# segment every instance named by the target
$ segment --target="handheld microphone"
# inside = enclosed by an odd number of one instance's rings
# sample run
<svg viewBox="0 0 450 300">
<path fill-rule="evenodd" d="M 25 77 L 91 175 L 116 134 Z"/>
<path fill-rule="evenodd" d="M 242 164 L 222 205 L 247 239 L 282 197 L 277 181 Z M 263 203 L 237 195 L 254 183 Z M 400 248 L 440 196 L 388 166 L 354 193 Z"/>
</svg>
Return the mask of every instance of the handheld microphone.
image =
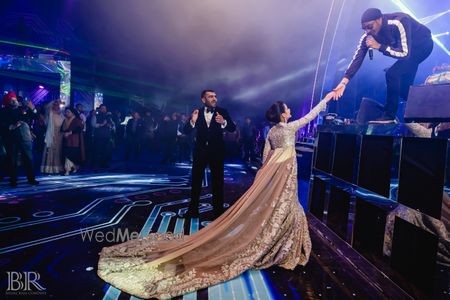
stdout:
<svg viewBox="0 0 450 300">
<path fill-rule="evenodd" d="M 369 53 L 369 59 L 372 60 L 373 60 L 373 49 L 371 48 L 370 47 L 368 51 Z"/>
</svg>

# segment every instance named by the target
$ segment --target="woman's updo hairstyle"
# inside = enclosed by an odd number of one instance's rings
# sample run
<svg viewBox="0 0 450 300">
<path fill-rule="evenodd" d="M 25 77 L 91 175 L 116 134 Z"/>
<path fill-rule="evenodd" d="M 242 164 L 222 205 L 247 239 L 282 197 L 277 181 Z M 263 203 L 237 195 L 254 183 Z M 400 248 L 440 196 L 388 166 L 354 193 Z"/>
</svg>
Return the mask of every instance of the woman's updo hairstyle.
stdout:
<svg viewBox="0 0 450 300">
<path fill-rule="evenodd" d="M 281 101 L 276 101 L 275 103 L 271 105 L 269 109 L 267 111 L 265 116 L 268 121 L 273 123 L 277 123 L 281 121 L 281 114 L 284 113 L 285 107 L 285 103 Z"/>
</svg>

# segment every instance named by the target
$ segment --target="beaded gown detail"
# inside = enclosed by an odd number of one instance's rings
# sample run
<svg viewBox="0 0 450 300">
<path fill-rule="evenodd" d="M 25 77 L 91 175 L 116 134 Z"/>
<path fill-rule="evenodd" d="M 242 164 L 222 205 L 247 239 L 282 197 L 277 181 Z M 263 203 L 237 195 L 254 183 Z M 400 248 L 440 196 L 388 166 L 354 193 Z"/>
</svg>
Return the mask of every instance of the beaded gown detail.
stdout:
<svg viewBox="0 0 450 300">
<path fill-rule="evenodd" d="M 252 185 L 240 198 L 217 219 L 196 233 L 186 236 L 152 233 L 145 237 L 102 249 L 98 266 L 98 275 L 105 281 L 125 292 L 141 298 L 154 298 L 165 299 L 191 292 L 229 280 L 250 269 L 261 269 L 276 265 L 288 269 L 293 269 L 298 265 L 305 265 L 309 259 L 311 244 L 305 213 L 298 200 L 297 187 L 297 166 L 295 144 L 297 131 L 316 117 L 326 106 L 327 101 L 323 100 L 304 117 L 289 123 L 279 123 L 269 130 L 263 154 L 263 165 L 258 172 Z"/>
</svg>

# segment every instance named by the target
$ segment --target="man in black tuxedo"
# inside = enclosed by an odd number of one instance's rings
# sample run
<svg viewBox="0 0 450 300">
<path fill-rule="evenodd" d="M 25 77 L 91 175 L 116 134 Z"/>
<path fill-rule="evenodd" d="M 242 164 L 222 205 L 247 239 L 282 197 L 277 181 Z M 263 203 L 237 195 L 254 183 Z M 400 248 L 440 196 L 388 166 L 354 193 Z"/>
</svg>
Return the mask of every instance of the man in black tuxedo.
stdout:
<svg viewBox="0 0 450 300">
<path fill-rule="evenodd" d="M 211 172 L 212 182 L 212 202 L 215 218 L 219 217 L 223 212 L 224 195 L 223 191 L 224 183 L 224 153 L 225 145 L 223 139 L 223 131 L 235 132 L 236 127 L 234 123 L 226 110 L 217 106 L 217 94 L 212 90 L 204 90 L 201 94 L 201 99 L 205 107 L 200 108 L 193 111 L 190 121 L 185 125 L 184 130 L 185 134 L 189 134 L 196 128 L 196 135 L 193 158 L 191 200 L 188 211 L 185 216 L 191 218 L 199 216 L 199 201 L 203 176 L 206 166 L 209 164 Z"/>
</svg>

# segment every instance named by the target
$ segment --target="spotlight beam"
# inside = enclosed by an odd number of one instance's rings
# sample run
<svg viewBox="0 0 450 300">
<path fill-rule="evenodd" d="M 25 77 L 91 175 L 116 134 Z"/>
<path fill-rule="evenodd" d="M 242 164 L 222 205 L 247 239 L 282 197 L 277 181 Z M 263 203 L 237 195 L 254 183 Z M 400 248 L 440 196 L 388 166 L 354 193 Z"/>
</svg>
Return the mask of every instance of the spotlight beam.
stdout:
<svg viewBox="0 0 450 300">
<path fill-rule="evenodd" d="M 39 49 L 47 51 L 50 51 L 62 53 L 66 55 L 70 56 L 70 53 L 66 52 L 66 51 L 53 48 L 46 47 L 42 46 L 24 43 L 12 42 L 13 41 L 0 40 L 0 43 L 13 45 L 26 47 Z"/>
<path fill-rule="evenodd" d="M 442 36 L 449 35 L 449 34 L 448 30 L 447 32 L 439 33 L 440 34 L 435 34 L 434 33 L 433 38 L 441 37 Z"/>
<path fill-rule="evenodd" d="M 402 11 L 408 14 L 418 21 L 420 22 L 420 19 L 416 17 L 412 10 L 407 7 L 401 0 L 391 0 L 394 4 L 398 6 Z M 450 51 L 443 45 L 441 41 L 440 41 L 435 37 L 433 36 L 432 38 L 436 45 L 438 45 L 449 57 L 450 55 Z"/>
<path fill-rule="evenodd" d="M 448 13 L 450 13 L 450 8 L 449 10 L 432 15 L 419 19 L 420 22 L 425 25 L 441 17 Z"/>
</svg>

